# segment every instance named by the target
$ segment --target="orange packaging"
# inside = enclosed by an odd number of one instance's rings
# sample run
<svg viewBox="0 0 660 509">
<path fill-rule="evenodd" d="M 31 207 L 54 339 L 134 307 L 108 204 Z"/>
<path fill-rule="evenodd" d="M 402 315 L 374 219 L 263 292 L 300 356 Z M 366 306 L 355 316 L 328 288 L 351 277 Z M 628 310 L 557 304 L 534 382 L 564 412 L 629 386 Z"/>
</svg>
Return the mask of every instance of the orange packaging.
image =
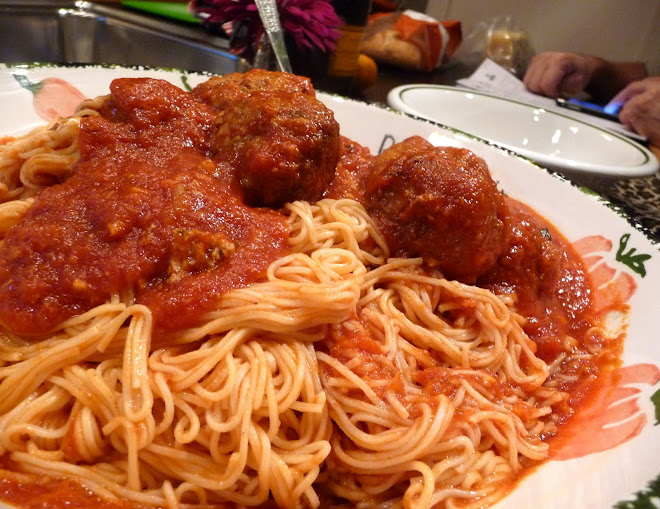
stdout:
<svg viewBox="0 0 660 509">
<path fill-rule="evenodd" d="M 461 22 L 458 20 L 444 20 L 439 22 L 447 31 L 449 38 L 445 54 L 445 61 L 452 57 L 458 48 L 462 40 L 462 31 Z"/>
<path fill-rule="evenodd" d="M 442 52 L 444 48 L 443 41 L 443 35 L 441 32 L 440 25 L 436 22 L 432 22 L 414 17 L 405 13 L 396 20 L 393 28 L 398 32 L 402 40 L 410 42 L 419 48 L 421 55 L 422 70 L 431 70 L 435 68 L 437 64 L 441 59 Z"/>
<path fill-rule="evenodd" d="M 378 62 L 383 62 L 400 67 L 417 70 L 430 71 L 438 67 L 452 55 L 461 41 L 461 28 L 460 21 L 446 21 L 440 22 L 425 14 L 414 11 L 408 10 L 403 12 L 373 18 L 363 41 L 361 50 Z"/>
</svg>

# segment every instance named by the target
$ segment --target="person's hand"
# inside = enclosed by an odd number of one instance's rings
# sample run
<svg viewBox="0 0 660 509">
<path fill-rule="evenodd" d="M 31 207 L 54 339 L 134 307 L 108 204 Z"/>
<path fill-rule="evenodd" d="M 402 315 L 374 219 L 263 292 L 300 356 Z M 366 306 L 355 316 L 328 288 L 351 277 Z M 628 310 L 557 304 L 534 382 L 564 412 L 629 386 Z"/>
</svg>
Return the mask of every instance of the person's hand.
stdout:
<svg viewBox="0 0 660 509">
<path fill-rule="evenodd" d="M 549 51 L 540 53 L 534 56 L 529 65 L 523 80 L 526 87 L 532 92 L 554 98 L 566 95 L 574 95 L 580 93 L 588 86 L 594 75 L 609 65 L 606 61 L 598 57 L 576 53 L 556 52 Z"/>
<path fill-rule="evenodd" d="M 609 105 L 623 104 L 618 117 L 622 123 L 639 134 L 646 137 L 653 146 L 660 146 L 660 77 L 650 77 L 631 83 L 622 90 L 610 101 Z"/>
</svg>

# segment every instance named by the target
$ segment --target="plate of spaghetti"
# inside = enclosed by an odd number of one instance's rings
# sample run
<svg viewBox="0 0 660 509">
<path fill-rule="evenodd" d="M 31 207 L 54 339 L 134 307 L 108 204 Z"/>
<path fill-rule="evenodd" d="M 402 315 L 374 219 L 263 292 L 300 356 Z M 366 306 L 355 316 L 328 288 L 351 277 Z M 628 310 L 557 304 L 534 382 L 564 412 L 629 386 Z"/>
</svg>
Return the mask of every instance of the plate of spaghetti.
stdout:
<svg viewBox="0 0 660 509">
<path fill-rule="evenodd" d="M 53 507 L 141 508 L 262 507 L 305 508 L 649 507 L 657 499 L 660 467 L 660 346 L 655 325 L 660 282 L 658 245 L 628 218 L 597 195 L 496 146 L 424 120 L 317 91 L 306 78 L 261 70 L 218 76 L 148 68 L 33 64 L 0 66 L 0 418 L 0 507 Z"/>
</svg>

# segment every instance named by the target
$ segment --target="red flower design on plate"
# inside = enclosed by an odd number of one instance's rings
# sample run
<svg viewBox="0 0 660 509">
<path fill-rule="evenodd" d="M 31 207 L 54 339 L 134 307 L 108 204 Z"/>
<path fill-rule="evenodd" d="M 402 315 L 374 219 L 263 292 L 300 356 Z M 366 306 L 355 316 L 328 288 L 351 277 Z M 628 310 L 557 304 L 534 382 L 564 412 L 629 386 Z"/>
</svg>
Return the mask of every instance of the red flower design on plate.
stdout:
<svg viewBox="0 0 660 509">
<path fill-rule="evenodd" d="M 590 273 L 593 285 L 596 290 L 594 297 L 595 312 L 600 312 L 621 304 L 625 304 L 636 291 L 637 285 L 632 275 L 625 271 L 612 268 L 605 261 L 605 256 L 612 250 L 612 242 L 602 236 L 590 236 L 579 240 L 573 244 L 575 248 L 582 257 L 585 264 Z"/>
<path fill-rule="evenodd" d="M 550 441 L 550 457 L 555 460 L 566 460 L 580 457 L 614 448 L 637 436 L 647 423 L 647 417 L 640 407 L 639 403 L 642 397 L 647 396 L 653 386 L 660 382 L 660 368 L 651 364 L 637 364 L 616 369 L 611 372 L 601 374 L 589 389 L 592 391 L 591 404 L 580 409 L 563 428 L 562 435 L 568 438 Z M 642 388 L 633 386 L 633 384 L 641 385 Z"/>
<path fill-rule="evenodd" d="M 644 397 L 649 397 L 656 406 L 656 417 L 660 411 L 659 390 L 651 396 L 652 389 L 660 380 L 660 368 L 652 364 L 637 364 L 622 367 L 600 375 L 596 381 L 589 384 L 590 403 L 579 410 L 564 427 L 561 438 L 550 442 L 550 458 L 557 460 L 573 459 L 616 447 L 639 435 L 647 422 L 647 417 L 640 405 Z M 612 242 L 601 236 L 592 236 L 581 239 L 573 244 L 589 270 L 595 290 L 594 297 L 595 311 L 602 312 L 621 307 L 627 303 L 637 289 L 636 278 L 624 268 L 629 268 L 643 277 L 646 273 L 643 264 L 651 255 L 635 254 L 635 248 L 625 252 L 630 236 L 625 234 L 621 239 L 619 248 L 612 262 Z M 607 262 L 625 266 L 614 269 Z"/>
<path fill-rule="evenodd" d="M 14 74 L 14 78 L 18 81 L 21 86 L 33 93 L 33 105 L 36 112 L 41 118 L 47 121 L 53 120 L 59 117 L 64 117 L 72 115 L 75 111 L 77 107 L 86 97 L 75 87 L 68 82 L 59 78 L 50 77 L 35 83 L 30 81 L 24 74 Z"/>
</svg>

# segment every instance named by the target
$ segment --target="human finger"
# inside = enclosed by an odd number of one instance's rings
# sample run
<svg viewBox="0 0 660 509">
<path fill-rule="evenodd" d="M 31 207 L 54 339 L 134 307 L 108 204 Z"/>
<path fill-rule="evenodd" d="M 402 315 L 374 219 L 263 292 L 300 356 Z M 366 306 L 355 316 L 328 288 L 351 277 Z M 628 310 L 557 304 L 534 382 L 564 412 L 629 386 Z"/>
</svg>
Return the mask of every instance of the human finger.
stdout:
<svg viewBox="0 0 660 509">
<path fill-rule="evenodd" d="M 652 145 L 660 145 L 660 88 L 657 94 L 652 91 L 646 90 L 634 95 L 625 102 L 619 114 L 619 118 L 622 123 L 639 134 L 647 138 Z"/>
<path fill-rule="evenodd" d="M 646 89 L 641 80 L 630 84 L 623 89 L 614 96 L 609 102 L 606 106 L 606 108 L 614 105 L 621 106 L 632 98 L 636 95 L 643 93 Z"/>
<path fill-rule="evenodd" d="M 546 55 L 539 55 L 532 63 L 523 81 L 527 88 L 532 92 L 552 97 L 557 97 L 559 92 L 559 86 L 567 72 L 571 72 L 560 62 L 557 62 L 557 59 Z"/>
<path fill-rule="evenodd" d="M 583 66 L 580 64 L 581 56 L 558 52 L 545 52 L 535 56 L 523 81 L 530 91 L 550 97 L 557 97 L 564 94 L 574 94 L 583 90 L 588 80 L 587 73 L 582 71 Z"/>
</svg>

